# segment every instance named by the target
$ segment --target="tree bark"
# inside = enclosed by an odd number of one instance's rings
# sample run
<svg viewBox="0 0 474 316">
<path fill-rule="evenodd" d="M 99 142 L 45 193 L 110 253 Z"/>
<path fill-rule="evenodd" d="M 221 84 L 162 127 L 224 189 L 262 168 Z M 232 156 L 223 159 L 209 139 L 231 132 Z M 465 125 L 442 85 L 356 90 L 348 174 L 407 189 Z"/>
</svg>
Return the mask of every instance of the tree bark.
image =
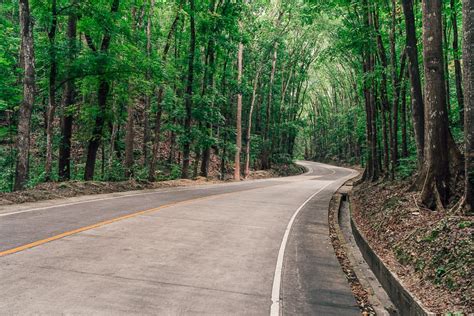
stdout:
<svg viewBox="0 0 474 316">
<path fill-rule="evenodd" d="M 63 113 L 61 121 L 61 138 L 59 148 L 59 158 L 58 167 L 59 179 L 63 181 L 70 180 L 71 174 L 70 175 L 71 161 L 71 144 L 73 121 L 73 115 L 69 108 L 71 106 L 75 103 L 75 87 L 74 80 L 70 79 L 65 83 L 62 102 L 63 104 Z M 73 10 L 68 17 L 68 22 L 67 37 L 68 43 L 67 64 L 67 68 L 71 69 L 76 53 L 76 39 L 77 17 Z M 75 0 L 71 3 L 74 4 Z"/>
<path fill-rule="evenodd" d="M 268 144 L 269 140 L 270 126 L 272 109 L 273 89 L 273 85 L 275 76 L 277 59 L 278 53 L 278 42 L 275 42 L 273 50 L 272 65 L 270 76 L 269 86 L 268 89 L 269 89 L 266 108 L 266 117 L 264 129 L 264 136 L 263 134 L 264 142 L 262 152 L 261 165 L 262 169 L 270 169 L 270 158 L 271 154 L 270 149 L 271 145 Z"/>
<path fill-rule="evenodd" d="M 464 123 L 465 145 L 465 180 L 464 207 L 466 213 L 472 213 L 474 205 L 474 0 L 463 0 L 463 66 L 464 88 Z"/>
<path fill-rule="evenodd" d="M 407 130 L 407 106 L 406 95 L 407 97 L 406 91 L 407 93 L 406 87 L 406 83 L 403 79 L 402 81 L 401 94 L 401 103 L 402 125 L 402 157 L 407 159 L 408 155 L 408 149 Z"/>
<path fill-rule="evenodd" d="M 148 163 L 148 145 L 150 137 L 149 134 L 149 114 L 151 103 L 152 93 L 147 93 L 145 99 L 145 103 L 143 119 L 143 128 L 144 126 L 143 141 L 142 151 L 143 157 L 143 163 L 145 167 Z M 150 8 L 148 13 L 146 29 L 146 49 L 148 61 L 151 62 L 152 58 L 152 39 L 151 41 L 152 33 L 152 18 L 155 4 L 155 0 L 150 0 Z M 151 80 L 151 71 L 147 69 L 146 76 L 146 80 Z"/>
<path fill-rule="evenodd" d="M 252 119 L 253 113 L 256 97 L 258 85 L 259 78 L 262 68 L 260 67 L 256 72 L 254 80 L 253 87 L 251 102 L 249 111 L 247 127 L 246 135 L 245 160 L 244 174 L 244 178 L 248 177 L 250 173 L 250 157 L 251 141 Z"/>
<path fill-rule="evenodd" d="M 413 9 L 413 0 L 402 0 L 402 4 L 406 22 L 406 47 L 409 66 L 409 74 L 411 85 L 411 92 L 412 114 L 418 162 L 418 168 L 421 169 L 424 159 L 424 132 L 425 134 L 424 125 L 425 123 L 423 99 L 419 68 L 418 55 L 416 31 L 415 20 Z"/>
<path fill-rule="evenodd" d="M 185 179 L 189 178 L 190 152 L 191 142 L 192 142 L 191 137 L 192 114 L 193 100 L 193 92 L 194 70 L 194 63 L 196 44 L 195 14 L 195 4 L 194 0 L 189 0 L 190 6 L 190 44 L 189 48 L 188 69 L 188 75 L 186 89 L 185 106 L 185 110 L 186 114 L 184 127 L 185 135 L 183 150 L 183 158 L 182 173 L 181 177 Z"/>
<path fill-rule="evenodd" d="M 423 204 L 430 208 L 444 208 L 448 201 L 449 195 L 449 181 L 448 126 L 448 117 L 446 109 L 446 95 L 444 73 L 442 39 L 441 0 L 422 0 L 423 24 L 423 48 L 425 83 L 425 112 L 430 115 L 426 118 L 425 143 L 426 158 L 423 171 L 420 175 L 423 182 L 423 188 L 421 194 L 421 200 Z"/>
<path fill-rule="evenodd" d="M 48 32 L 50 65 L 48 94 L 48 105 L 46 119 L 46 150 L 45 173 L 45 181 L 51 181 L 52 172 L 53 132 L 53 128 L 56 105 L 56 79 L 58 70 L 57 64 L 55 39 L 56 41 L 57 19 L 57 0 L 52 0 L 51 10 L 52 20 L 50 28 Z"/>
<path fill-rule="evenodd" d="M 405 71 L 406 52 L 402 51 L 400 66 L 400 72 L 398 73 L 397 65 L 396 46 L 396 26 L 397 22 L 396 9 L 396 0 L 392 0 L 392 19 L 390 35 L 390 47 L 392 84 L 394 92 L 393 91 L 392 110 L 392 126 L 391 149 L 391 175 L 392 181 L 395 177 L 395 172 L 398 165 L 399 154 L 398 151 L 398 124 L 399 104 L 401 84 Z"/>
<path fill-rule="evenodd" d="M 127 107 L 127 116 L 125 140 L 125 158 L 124 162 L 125 172 L 125 177 L 128 178 L 133 177 L 134 154 L 133 156 L 134 148 L 134 110 L 133 97 Z"/>
<path fill-rule="evenodd" d="M 30 127 L 31 115 L 35 96 L 35 61 L 34 50 L 33 27 L 29 4 L 29 0 L 19 0 L 20 29 L 21 35 L 21 45 L 20 58 L 23 71 L 23 99 L 20 106 L 19 114 L 17 140 L 16 142 L 17 152 L 16 167 L 14 189 L 15 191 L 24 189 L 28 180 L 29 170 Z"/>
<path fill-rule="evenodd" d="M 84 176 L 84 180 L 87 181 L 93 180 L 95 168 L 97 152 L 101 143 L 103 127 L 105 120 L 105 113 L 107 105 L 107 99 L 110 88 L 110 85 L 107 78 L 103 75 L 99 75 L 98 96 L 98 100 L 99 112 L 96 117 L 92 135 L 88 142 L 86 163 Z M 111 40 L 111 35 L 107 28 L 102 40 L 100 50 L 101 54 L 107 54 Z M 111 13 L 115 13 L 118 12 L 119 6 L 119 0 L 114 0 L 111 7 Z M 92 51 L 97 53 L 97 49 L 94 45 L 90 36 L 86 35 L 87 42 Z M 104 70 L 105 65 L 101 64 L 102 69 L 99 73 Z"/>
<path fill-rule="evenodd" d="M 379 170 L 377 150 L 377 137 L 375 96 L 374 92 L 375 86 L 373 75 L 374 69 L 374 62 L 375 58 L 371 51 L 366 50 L 362 57 L 364 61 L 363 65 L 364 79 L 364 93 L 366 117 L 366 131 L 367 153 L 367 165 L 366 170 L 364 173 L 364 180 L 371 181 L 375 181 L 379 175 Z M 368 30 L 373 28 L 373 16 L 367 0 L 363 0 L 364 12 L 364 23 Z"/>
<path fill-rule="evenodd" d="M 215 83 L 214 79 L 215 71 L 215 39 L 214 37 L 218 35 L 217 33 L 219 29 L 218 23 L 214 23 L 212 30 L 212 35 L 208 42 L 208 51 L 207 66 L 206 70 L 207 78 L 203 78 L 205 79 L 204 86 L 206 89 L 211 88 L 213 92 Z M 206 144 L 202 151 L 202 158 L 200 171 L 200 175 L 207 178 L 208 177 L 210 160 L 211 156 L 211 146 L 208 144 Z M 216 15 L 217 7 L 215 1 L 211 1 L 209 8 L 210 12 Z M 210 137 L 212 137 L 213 128 L 211 123 L 207 121 L 206 126 L 207 131 Z M 214 107 L 215 97 L 213 94 L 212 99 L 212 103 L 211 107 Z M 206 93 L 203 91 L 203 95 Z"/>
<path fill-rule="evenodd" d="M 450 91 L 450 85 L 449 62 L 449 37 L 448 31 L 447 18 L 446 14 L 443 14 L 442 24 L 443 26 L 443 37 L 444 65 L 446 93 L 446 103 L 448 112 L 448 114 L 451 108 Z M 445 11 L 445 5 L 443 5 L 443 11 Z"/>
<path fill-rule="evenodd" d="M 236 149 L 234 163 L 234 181 L 240 181 L 240 159 L 242 144 L 242 87 L 243 57 L 243 53 L 244 47 L 241 41 L 239 44 L 238 56 L 237 60 L 238 64 L 238 72 L 237 81 L 238 89 L 237 100 L 236 123 Z"/>
</svg>

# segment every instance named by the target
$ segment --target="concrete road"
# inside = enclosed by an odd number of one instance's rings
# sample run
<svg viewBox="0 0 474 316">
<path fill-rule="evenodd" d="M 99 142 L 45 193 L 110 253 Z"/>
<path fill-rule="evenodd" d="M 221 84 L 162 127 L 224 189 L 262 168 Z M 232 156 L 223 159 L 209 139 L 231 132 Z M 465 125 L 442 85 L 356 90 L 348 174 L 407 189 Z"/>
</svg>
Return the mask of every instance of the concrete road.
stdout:
<svg viewBox="0 0 474 316">
<path fill-rule="evenodd" d="M 293 177 L 194 187 L 91 196 L 0 208 L 0 315 L 54 314 L 97 315 L 147 314 L 160 315 L 205 314 L 218 315 L 358 315 L 359 311 L 335 256 L 328 236 L 327 209 L 332 194 L 347 179 L 356 175 L 352 170 L 310 162 L 301 162 L 310 170 L 306 174 Z"/>
</svg>

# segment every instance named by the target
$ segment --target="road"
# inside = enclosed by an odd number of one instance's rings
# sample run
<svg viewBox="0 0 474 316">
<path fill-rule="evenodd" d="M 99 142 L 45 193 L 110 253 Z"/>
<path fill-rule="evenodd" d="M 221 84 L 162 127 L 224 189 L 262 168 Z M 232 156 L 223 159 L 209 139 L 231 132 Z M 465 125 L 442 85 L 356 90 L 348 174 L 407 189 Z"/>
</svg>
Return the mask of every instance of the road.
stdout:
<svg viewBox="0 0 474 316">
<path fill-rule="evenodd" d="M 0 210 L 0 315 L 28 314 L 121 315 L 125 314 L 182 315 L 206 314 L 215 315 L 360 315 L 348 284 L 333 252 L 328 233 L 327 210 L 331 196 L 343 182 L 356 175 L 352 170 L 311 162 L 300 162 L 310 170 L 301 176 L 172 189 L 91 196 L 6 207 Z"/>
</svg>

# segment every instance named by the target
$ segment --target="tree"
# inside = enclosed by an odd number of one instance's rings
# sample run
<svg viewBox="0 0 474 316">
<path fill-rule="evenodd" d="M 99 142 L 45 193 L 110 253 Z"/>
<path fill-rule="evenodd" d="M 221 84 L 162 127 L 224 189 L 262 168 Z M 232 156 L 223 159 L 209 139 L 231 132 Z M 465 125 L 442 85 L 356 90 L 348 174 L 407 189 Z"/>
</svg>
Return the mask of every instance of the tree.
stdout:
<svg viewBox="0 0 474 316">
<path fill-rule="evenodd" d="M 248 118 L 246 136 L 245 158 L 244 179 L 248 177 L 250 173 L 250 157 L 251 141 L 252 121 L 257 92 L 259 81 L 260 72 L 262 71 L 262 67 L 260 66 L 255 73 L 255 77 L 253 83 L 253 87 L 251 100 Z"/>
<path fill-rule="evenodd" d="M 425 140 L 426 145 L 425 149 L 426 159 L 423 171 L 420 176 L 423 181 L 423 186 L 421 194 L 421 201 L 427 206 L 431 208 L 435 207 L 442 208 L 447 204 L 449 196 L 449 170 L 448 135 L 448 118 L 446 106 L 446 91 L 444 75 L 442 40 L 441 5 L 441 0 L 423 0 L 422 4 L 423 18 L 423 50 L 425 81 L 425 113 L 429 114 L 426 121 Z"/>
<path fill-rule="evenodd" d="M 460 121 L 462 125 L 464 118 L 464 100 L 462 84 L 462 73 L 459 52 L 460 54 L 459 43 L 459 38 L 457 22 L 457 15 L 456 0 L 450 0 L 451 18 L 452 25 L 453 29 L 453 50 L 455 71 L 455 75 L 456 91 L 459 109 Z"/>
<path fill-rule="evenodd" d="M 110 89 L 110 84 L 104 73 L 106 69 L 104 63 L 99 63 L 99 80 L 97 93 L 99 112 L 96 117 L 93 131 L 88 143 L 87 150 L 87 157 L 84 176 L 85 181 L 93 180 L 95 168 L 97 152 L 102 139 L 102 134 L 105 121 L 105 112 L 107 105 L 107 99 Z M 100 50 L 97 49 L 90 34 L 84 34 L 89 47 L 98 57 L 102 57 L 108 52 L 112 38 L 112 36 L 109 28 L 106 28 L 100 46 Z M 119 0 L 113 0 L 111 11 L 112 14 L 117 13 L 119 8 Z"/>
<path fill-rule="evenodd" d="M 236 120 L 236 149 L 234 165 L 234 180 L 239 181 L 240 179 L 240 159 L 242 144 L 242 91 L 241 91 L 243 67 L 243 54 L 244 46 L 242 42 L 240 42 L 239 45 L 237 61 L 238 65 L 238 74 L 237 78 L 238 90 L 237 97 Z"/>
<path fill-rule="evenodd" d="M 195 5 L 194 0 L 189 0 L 190 8 L 189 17 L 190 15 L 190 42 L 189 46 L 188 69 L 187 82 L 186 86 L 185 109 L 186 114 L 185 118 L 184 131 L 185 129 L 183 152 L 183 159 L 182 172 L 181 177 L 185 179 L 189 178 L 190 152 L 191 143 L 192 139 L 191 131 L 192 119 L 193 97 L 194 66 L 194 62 L 196 46 L 196 39 L 195 16 Z"/>
<path fill-rule="evenodd" d="M 152 154 L 149 167 L 148 176 L 149 181 L 154 181 L 155 179 L 156 166 L 158 159 L 158 153 L 160 144 L 161 130 L 161 122 L 163 111 L 163 106 L 162 106 L 164 90 L 164 84 L 161 84 L 158 90 L 157 95 L 157 109 L 155 118 L 154 137 L 153 141 Z M 166 63 L 171 44 L 172 39 L 173 35 L 176 31 L 177 26 L 180 18 L 180 12 L 184 1 L 181 1 L 175 17 L 171 25 L 161 57 L 163 63 Z"/>
<path fill-rule="evenodd" d="M 29 3 L 29 0 L 19 0 L 20 24 L 21 38 L 20 61 L 23 71 L 23 100 L 20 106 L 19 115 L 17 141 L 16 143 L 17 153 L 15 179 L 14 190 L 21 190 L 25 188 L 28 179 L 29 171 L 30 128 L 31 113 L 35 98 L 35 58 L 34 49 L 33 26 Z"/>
<path fill-rule="evenodd" d="M 62 104 L 63 110 L 61 121 L 61 136 L 59 148 L 59 153 L 58 172 L 60 180 L 70 180 L 71 174 L 70 170 L 71 168 L 71 141 L 74 115 L 70 108 L 75 102 L 76 93 L 74 81 L 76 80 L 72 79 L 65 81 Z M 76 44 L 77 28 L 77 16 L 75 10 L 71 10 L 68 18 L 67 35 L 67 46 L 68 46 L 66 67 L 69 73 L 72 73 L 72 67 L 75 57 L 77 48 Z M 76 4 L 75 0 L 72 0 L 71 5 L 72 7 Z"/>
<path fill-rule="evenodd" d="M 48 108 L 46 118 L 46 151 L 45 174 L 46 182 L 51 180 L 52 167 L 53 137 L 53 125 L 56 107 L 56 80 L 58 69 L 56 53 L 56 44 L 55 46 L 58 17 L 57 1 L 53 0 L 51 6 L 51 24 L 48 31 L 50 63 L 49 78 L 48 101 Z"/>
<path fill-rule="evenodd" d="M 474 210 L 474 0 L 462 0 L 463 8 L 463 66 L 464 88 L 464 123 L 465 145 L 465 183 L 464 202 L 465 210 L 468 214 Z"/>
<path fill-rule="evenodd" d="M 421 83 L 419 69 L 417 42 L 415 20 L 413 10 L 413 0 L 402 0 L 402 4 L 405 17 L 406 33 L 406 49 L 409 67 L 408 66 L 411 85 L 411 93 L 412 113 L 418 160 L 418 167 L 421 168 L 424 160 L 424 150 L 425 132 L 424 128 L 425 122 L 425 118 Z"/>
</svg>

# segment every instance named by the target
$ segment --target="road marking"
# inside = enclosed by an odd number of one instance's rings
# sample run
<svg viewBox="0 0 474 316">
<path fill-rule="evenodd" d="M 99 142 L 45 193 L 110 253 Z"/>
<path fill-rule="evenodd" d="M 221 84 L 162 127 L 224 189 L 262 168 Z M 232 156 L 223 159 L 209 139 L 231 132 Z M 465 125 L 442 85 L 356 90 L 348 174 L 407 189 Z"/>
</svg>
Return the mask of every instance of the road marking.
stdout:
<svg viewBox="0 0 474 316">
<path fill-rule="evenodd" d="M 109 224 L 130 218 L 149 213 L 157 211 L 174 206 L 187 204 L 198 201 L 205 200 L 213 198 L 254 190 L 288 184 L 286 183 L 279 183 L 263 187 L 251 188 L 238 191 L 229 192 L 217 194 L 181 201 L 171 203 L 154 208 L 140 211 L 129 214 L 83 227 L 69 231 L 53 236 L 13 248 L 2 251 L 0 251 L 0 257 L 19 252 L 28 249 L 53 241 L 69 236 L 85 231 L 100 227 Z"/>
<path fill-rule="evenodd" d="M 272 303 L 271 305 L 270 316 L 280 316 L 280 303 L 281 301 L 280 296 L 283 262 L 286 247 L 289 237 L 290 232 L 293 224 L 296 218 L 299 213 L 305 206 L 308 202 L 312 200 L 315 196 L 321 192 L 327 187 L 337 181 L 342 179 L 338 179 L 330 182 L 321 188 L 313 194 L 306 200 L 301 205 L 295 212 L 291 218 L 288 224 L 283 237 L 280 247 L 279 251 L 275 270 L 271 297 Z M 352 178 L 354 174 L 354 170 L 348 169 L 351 170 L 351 174 L 347 176 L 342 178 L 344 180 Z M 333 174 L 336 172 L 332 168 Z"/>
<path fill-rule="evenodd" d="M 168 190 L 156 189 L 151 192 L 140 192 L 120 195 L 118 196 L 106 197 L 80 201 L 67 203 L 58 204 L 36 208 L 17 211 L 5 213 L 0 214 L 0 217 L 4 217 L 6 216 L 32 212 L 61 207 L 102 201 L 138 196 L 155 194 L 159 194 L 173 192 L 182 192 L 194 190 L 208 190 L 223 185 L 221 184 L 211 184 L 207 185 L 204 185 L 204 187 L 200 187 L 196 185 L 186 188 L 174 190 Z M 225 185 L 232 187 L 233 186 L 237 186 L 240 184 L 246 184 L 250 182 L 233 182 Z M 249 180 L 253 183 L 264 182 L 273 179 L 256 179 L 254 180 Z M 113 194 L 118 194 L 116 193 L 110 193 Z"/>
<path fill-rule="evenodd" d="M 283 263 L 284 255 L 287 243 L 291 229 L 296 217 L 299 213 L 310 200 L 322 191 L 327 187 L 336 181 L 332 181 L 321 188 L 304 201 L 301 205 L 295 212 L 291 218 L 288 224 L 283 237 L 280 247 L 278 255 L 277 262 L 274 274 L 274 278 L 273 282 L 271 299 L 272 301 L 270 316 L 280 316 L 280 292 L 282 272 Z"/>
<path fill-rule="evenodd" d="M 66 203 L 58 204 L 47 206 L 30 209 L 23 210 L 6 213 L 0 214 L 0 217 L 19 214 L 24 213 L 49 209 L 80 204 L 90 203 L 94 202 L 111 200 L 116 199 L 128 197 L 139 196 L 143 195 L 158 194 L 172 192 L 180 192 L 189 190 L 191 189 L 183 189 L 179 190 L 169 190 L 149 192 L 145 192 L 126 194 L 118 196 L 107 197 L 103 198 L 99 198 L 81 201 Z M 195 188 L 198 189 L 205 189 L 203 188 Z"/>
<path fill-rule="evenodd" d="M 198 185 L 194 185 L 187 188 L 178 189 L 174 190 L 168 190 L 156 189 L 151 192 L 142 192 L 132 193 L 128 194 L 126 193 L 122 195 L 109 197 L 99 198 L 74 202 L 58 204 L 54 205 L 35 208 L 5 213 L 0 213 L 0 217 L 2 217 L 19 214 L 26 213 L 67 206 L 82 204 L 94 202 L 111 200 L 116 199 L 129 197 L 146 195 L 167 193 L 170 192 L 183 192 L 193 190 L 208 190 L 223 185 L 218 183 L 216 184 L 210 184 L 203 187 L 199 187 Z M 232 186 L 237 186 L 240 184 L 245 184 L 250 182 L 255 183 L 264 182 L 269 180 L 273 180 L 273 178 L 268 179 L 260 179 L 248 180 L 245 182 L 238 182 L 227 184 L 225 185 Z M 314 171 L 310 166 L 305 166 L 308 170 L 304 175 L 311 173 Z"/>
</svg>

